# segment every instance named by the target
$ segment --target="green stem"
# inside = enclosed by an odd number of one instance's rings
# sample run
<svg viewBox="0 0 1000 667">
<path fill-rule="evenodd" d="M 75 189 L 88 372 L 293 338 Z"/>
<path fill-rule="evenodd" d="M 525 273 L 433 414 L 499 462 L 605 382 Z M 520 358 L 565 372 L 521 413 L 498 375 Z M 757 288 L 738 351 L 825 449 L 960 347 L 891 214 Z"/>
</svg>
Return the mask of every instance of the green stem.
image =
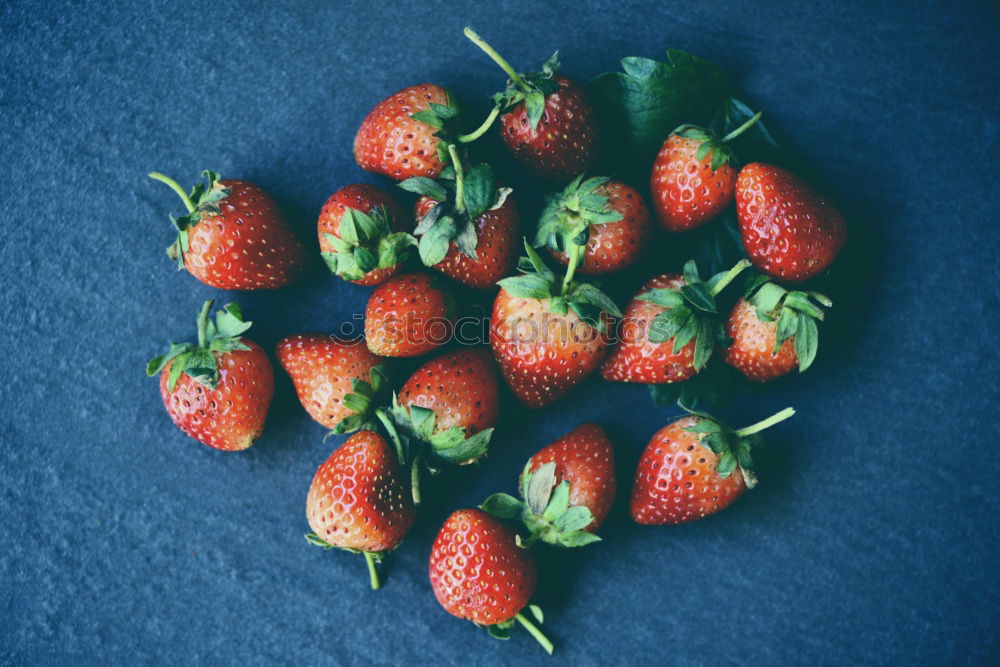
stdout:
<svg viewBox="0 0 1000 667">
<path fill-rule="evenodd" d="M 411 492 L 414 505 L 419 506 L 421 502 L 420 485 L 420 467 L 419 469 L 420 460 L 420 456 L 414 456 L 414 460 L 412 461 L 410 473 L 411 477 Z"/>
<path fill-rule="evenodd" d="M 206 348 L 207 327 L 210 311 L 215 300 L 207 300 L 204 304 L 197 318 L 198 344 L 200 348 Z"/>
<path fill-rule="evenodd" d="M 457 140 L 461 143 L 469 143 L 476 140 L 486 133 L 499 114 L 500 112 L 500 106 L 496 105 L 492 110 L 484 122 L 476 130 L 471 133 L 459 136 Z"/>
<path fill-rule="evenodd" d="M 371 586 L 372 590 L 378 590 L 380 587 L 380 581 L 376 567 L 376 558 L 375 554 L 365 551 L 363 554 L 365 558 L 369 574 Z"/>
<path fill-rule="evenodd" d="M 762 116 L 762 112 L 759 112 L 747 121 L 745 123 L 728 134 L 721 140 L 721 143 L 725 143 L 731 141 L 739 136 L 759 120 Z"/>
<path fill-rule="evenodd" d="M 452 164 L 455 170 L 456 186 L 455 207 L 458 212 L 465 212 L 464 191 L 464 169 L 456 148 L 454 144 L 449 144 L 448 149 Z"/>
<path fill-rule="evenodd" d="M 575 243 L 570 243 L 567 249 L 569 260 L 565 275 L 562 284 L 561 294 L 565 296 L 574 276 L 576 270 L 580 262 L 585 250 L 585 246 L 582 246 Z"/>
<path fill-rule="evenodd" d="M 735 435 L 739 437 L 743 437 L 757 433 L 791 417 L 795 414 L 795 410 L 791 407 L 789 407 L 763 420 L 752 425 L 735 431 Z"/>
<path fill-rule="evenodd" d="M 526 91 L 530 88 L 528 84 L 498 52 L 494 49 L 469 27 L 465 27 L 464 32 L 465 36 L 469 39 L 488 55 L 493 61 L 503 69 L 519 88 Z"/>
<path fill-rule="evenodd" d="M 542 632 L 537 626 L 522 613 L 518 613 L 515 618 L 541 645 L 549 655 L 553 655 L 554 645 Z"/>
<path fill-rule="evenodd" d="M 720 280 L 710 291 L 712 296 L 716 296 L 718 294 L 727 286 L 744 270 L 750 266 L 750 262 L 745 259 L 739 262 L 724 275 Z"/>
<path fill-rule="evenodd" d="M 149 177 L 153 179 L 161 182 L 167 185 L 179 195 L 183 201 L 188 212 L 190 213 L 195 210 L 195 206 L 190 197 L 176 181 L 165 175 L 155 171 L 148 174 Z"/>
<path fill-rule="evenodd" d="M 400 465 L 405 465 L 405 454 L 402 442 L 399 436 L 394 424 L 391 419 L 382 408 L 377 408 L 374 413 L 382 425 L 393 444 L 396 451 L 398 461 Z"/>
</svg>

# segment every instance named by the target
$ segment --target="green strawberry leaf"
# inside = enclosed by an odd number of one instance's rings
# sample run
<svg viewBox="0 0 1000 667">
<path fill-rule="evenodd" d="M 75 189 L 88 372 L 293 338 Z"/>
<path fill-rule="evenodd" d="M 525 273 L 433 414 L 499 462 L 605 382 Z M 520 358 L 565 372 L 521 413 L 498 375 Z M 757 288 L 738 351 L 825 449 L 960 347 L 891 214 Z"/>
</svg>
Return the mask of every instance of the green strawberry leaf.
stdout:
<svg viewBox="0 0 1000 667">
<path fill-rule="evenodd" d="M 504 493 L 497 493 L 490 496 L 479 506 L 486 512 L 497 518 L 510 520 L 520 516 L 524 509 L 524 503 L 516 498 Z"/>
</svg>

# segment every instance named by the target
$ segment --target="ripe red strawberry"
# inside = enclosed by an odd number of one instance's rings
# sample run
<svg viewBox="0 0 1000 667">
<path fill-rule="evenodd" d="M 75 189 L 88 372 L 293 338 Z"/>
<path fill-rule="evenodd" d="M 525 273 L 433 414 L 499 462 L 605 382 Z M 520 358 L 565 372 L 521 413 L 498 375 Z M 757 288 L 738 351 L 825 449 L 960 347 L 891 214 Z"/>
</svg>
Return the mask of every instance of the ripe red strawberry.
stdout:
<svg viewBox="0 0 1000 667">
<path fill-rule="evenodd" d="M 290 335 L 277 343 L 275 352 L 279 362 L 291 378 L 300 402 L 314 420 L 337 433 L 345 433 L 359 429 L 369 422 L 371 401 L 385 383 L 384 359 L 371 353 L 362 340 L 346 340 L 318 333 Z"/>
<path fill-rule="evenodd" d="M 368 347 L 375 354 L 390 357 L 407 357 L 425 354 L 450 341 L 453 324 L 452 319 L 454 306 L 450 295 L 438 284 L 437 280 L 426 274 L 405 274 L 391 278 L 373 291 L 368 300 L 365 315 L 365 334 Z"/>
<path fill-rule="evenodd" d="M 846 241 L 846 230 L 842 216 L 835 207 L 808 185 L 790 172 L 765 163 L 751 163 L 742 168 L 737 178 L 736 195 L 738 219 L 743 245 L 752 263 L 764 273 L 777 279 L 792 283 L 802 282 L 820 273 L 832 264 Z"/>
<path fill-rule="evenodd" d="M 797 367 L 801 373 L 810 366 L 818 349 L 818 322 L 824 319 L 823 307 L 829 307 L 833 303 L 824 295 L 813 292 L 789 291 L 760 275 L 749 282 L 744 296 L 738 300 L 730 314 L 727 324 L 727 336 L 733 340 L 724 357 L 726 362 L 739 370 L 749 379 L 756 382 L 765 382 L 787 374 Z"/>
<path fill-rule="evenodd" d="M 684 275 L 664 274 L 650 279 L 632 300 L 618 329 L 619 341 L 602 365 L 601 374 L 608 381 L 654 384 L 681 382 L 694 376 L 705 366 L 712 354 L 717 339 L 721 337 L 721 326 L 714 297 L 749 265 L 745 260 L 726 272 L 718 274 L 707 282 L 701 280 L 694 262 L 690 261 L 684 266 Z"/>
<path fill-rule="evenodd" d="M 434 84 L 421 84 L 403 89 L 380 102 L 369 112 L 358 131 L 354 143 L 354 153 L 357 164 L 362 168 L 398 180 L 416 176 L 435 178 L 440 174 L 446 161 L 438 132 L 458 113 L 447 90 Z"/>
<path fill-rule="evenodd" d="M 598 132 L 593 109 L 582 87 L 571 79 L 558 75 L 559 63 L 555 54 L 546 62 L 539 73 L 519 74 L 491 47 L 470 29 L 466 27 L 465 35 L 493 59 L 510 76 L 507 89 L 493 97 L 498 105 L 481 130 L 488 126 L 497 112 L 501 113 L 502 136 L 507 146 L 517 160 L 536 177 L 553 182 L 566 182 L 589 168 L 596 155 Z"/>
<path fill-rule="evenodd" d="M 415 217 L 419 221 L 414 232 L 419 238 L 419 253 L 423 263 L 468 286 L 479 289 L 492 288 L 496 282 L 512 272 L 517 259 L 518 211 L 509 188 L 497 188 L 489 165 L 480 164 L 467 172 L 456 152 L 451 163 L 456 167 L 453 178 L 443 178 L 437 182 L 421 178 L 408 179 L 399 186 L 421 195 L 415 206 Z"/>
<path fill-rule="evenodd" d="M 415 510 L 410 498 L 407 482 L 396 459 L 396 455 L 382 437 L 373 431 L 364 430 L 354 434 L 317 469 L 307 497 L 306 514 L 313 533 L 305 536 L 311 543 L 326 548 L 340 548 L 364 555 L 368 566 L 372 589 L 378 589 L 380 585 L 375 565 L 385 553 L 397 547 L 414 524 Z"/>
<path fill-rule="evenodd" d="M 491 635 L 506 639 L 515 620 L 528 629 L 551 655 L 553 648 L 551 643 L 521 611 L 527 606 L 536 586 L 536 564 L 530 552 L 517 546 L 514 531 L 480 509 L 463 509 L 455 512 L 445 521 L 434 542 L 430 558 L 430 580 L 437 600 L 448 613 L 489 628 Z M 537 618 L 541 613 L 532 608 Z"/>
<path fill-rule="evenodd" d="M 743 133 L 761 117 L 759 113 L 721 139 L 697 126 L 683 125 L 674 130 L 664 142 L 654 163 L 650 184 L 653 204 L 660 224 L 669 232 L 681 232 L 696 228 L 720 214 L 733 200 L 738 171 L 732 166 L 734 157 L 728 143 Z"/>
<path fill-rule="evenodd" d="M 173 422 L 186 434 L 204 444 L 222 450 L 231 451 L 247 449 L 261 435 L 274 391 L 274 379 L 271 364 L 262 348 L 242 335 L 252 324 L 244 321 L 237 303 L 229 304 L 217 314 L 214 323 L 209 318 L 213 300 L 205 301 L 198 318 L 198 343 L 171 344 L 168 354 L 151 359 L 147 367 L 147 375 L 160 374 L 160 389 L 165 408 Z"/>
<path fill-rule="evenodd" d="M 482 504 L 483 509 L 498 518 L 521 519 L 531 536 L 520 544 L 528 546 L 538 539 L 557 546 L 578 547 L 600 540 L 594 534 L 607 517 L 614 499 L 616 484 L 612 445 L 601 427 L 593 423 L 585 423 L 541 450 L 528 461 L 520 477 L 519 485 L 524 502 L 503 493 L 493 494 Z"/>
<path fill-rule="evenodd" d="M 635 474 L 630 511 L 636 523 L 652 525 L 675 524 L 693 521 L 728 507 L 747 489 L 756 485 L 750 450 L 759 441 L 755 434 L 793 415 L 794 409 L 787 408 L 769 418 L 744 429 L 732 430 L 708 415 L 693 414 L 670 423 L 653 436 L 642 455 Z"/>
<path fill-rule="evenodd" d="M 607 328 L 611 316 L 622 316 L 612 300 L 591 284 L 574 282 L 570 270 L 560 281 L 529 245 L 525 245 L 531 269 L 524 268 L 525 274 L 500 281 L 501 289 L 494 302 L 491 321 L 490 342 L 502 374 L 518 400 L 531 407 L 543 407 L 561 398 L 596 369 L 604 355 L 607 345 Z"/>
<path fill-rule="evenodd" d="M 188 195 L 174 180 L 154 171 L 149 176 L 168 185 L 182 198 L 188 212 L 180 218 L 170 217 L 178 232 L 176 241 L 166 252 L 178 265 L 209 286 L 232 290 L 273 289 L 282 287 L 298 279 L 308 267 L 308 257 L 302 244 L 270 195 L 257 185 L 241 180 L 220 180 L 217 173 L 204 171 L 205 183 L 197 183 Z"/>
<path fill-rule="evenodd" d="M 408 248 L 414 244 L 413 238 L 405 231 L 409 229 L 409 216 L 392 195 L 377 186 L 366 184 L 352 184 L 339 189 L 326 202 L 319 216 L 318 225 L 319 242 L 323 257 L 332 272 L 353 283 L 368 286 L 379 284 L 400 271 Z"/>
<path fill-rule="evenodd" d="M 633 264 L 647 248 L 652 234 L 648 210 L 642 197 L 636 190 L 622 182 L 603 178 L 593 178 L 583 181 L 582 173 L 568 185 L 562 193 L 550 197 L 541 215 L 534 243 L 535 247 L 547 246 L 554 257 L 563 265 L 576 264 L 575 270 L 582 275 L 599 275 L 621 270 Z"/>
</svg>

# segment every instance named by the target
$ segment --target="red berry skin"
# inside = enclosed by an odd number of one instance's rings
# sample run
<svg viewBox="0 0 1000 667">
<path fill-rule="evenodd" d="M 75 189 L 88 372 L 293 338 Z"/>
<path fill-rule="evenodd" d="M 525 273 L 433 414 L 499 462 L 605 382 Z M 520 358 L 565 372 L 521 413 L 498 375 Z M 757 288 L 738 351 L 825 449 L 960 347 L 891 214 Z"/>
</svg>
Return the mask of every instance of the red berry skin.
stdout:
<svg viewBox="0 0 1000 667">
<path fill-rule="evenodd" d="M 358 131 L 354 143 L 354 154 L 357 164 L 363 169 L 398 180 L 419 176 L 435 178 L 440 174 L 443 168 L 437 153 L 439 138 L 434 136 L 438 129 L 411 117 L 412 114 L 428 109 L 430 103 L 448 105 L 448 95 L 443 87 L 426 83 L 403 89 L 380 102 L 369 112 Z"/>
<path fill-rule="evenodd" d="M 623 182 L 610 180 L 595 191 L 609 199 L 609 208 L 622 214 L 620 221 L 590 225 L 589 236 L 582 262 L 576 272 L 585 275 L 601 275 L 625 269 L 639 259 L 647 248 L 651 239 L 652 229 L 648 209 L 640 193 Z M 567 254 L 553 251 L 551 256 L 564 265 L 568 264 Z"/>
<path fill-rule="evenodd" d="M 359 431 L 346 440 L 318 469 L 311 484 L 306 503 L 306 515 L 312 531 L 332 546 L 377 553 L 396 548 L 414 524 L 415 512 L 407 478 L 402 473 L 394 452 L 381 436 L 371 431 Z"/>
<path fill-rule="evenodd" d="M 365 313 L 365 335 L 368 347 L 374 354 L 387 357 L 411 357 L 428 353 L 448 342 L 451 338 L 452 329 L 450 296 L 436 284 L 436 280 L 428 274 L 403 274 L 391 278 L 376 288 L 370 296 Z"/>
<path fill-rule="evenodd" d="M 616 489 L 613 446 L 603 429 L 595 423 L 584 423 L 538 452 L 530 459 L 529 469 L 533 472 L 548 462 L 555 462 L 557 484 L 565 480 L 570 483 L 569 505 L 574 506 L 587 506 L 595 519 L 583 529 L 595 533 L 606 519 L 614 500 Z M 518 488 L 523 488 L 523 474 Z"/>
<path fill-rule="evenodd" d="M 502 374 L 517 400 L 526 406 L 538 408 L 546 406 L 560 399 L 597 369 L 607 349 L 607 336 L 583 321 L 570 309 L 565 316 L 549 311 L 550 299 L 541 299 L 513 297 L 505 290 L 501 288 L 494 302 L 490 327 L 490 343 Z"/>
<path fill-rule="evenodd" d="M 220 214 L 203 214 L 199 221 L 188 229 L 189 250 L 184 253 L 184 268 L 202 282 L 216 288 L 234 290 L 274 289 L 288 285 L 298 279 L 308 267 L 309 263 L 304 247 L 270 195 L 260 187 L 250 182 L 238 180 L 224 180 L 219 183 L 231 192 L 218 203 Z"/>
<path fill-rule="evenodd" d="M 346 340 L 323 334 L 306 333 L 289 336 L 278 342 L 275 352 L 279 362 L 291 378 L 301 404 L 313 419 L 328 429 L 333 429 L 340 421 L 354 413 L 343 404 L 344 395 L 352 392 L 352 380 L 369 381 L 371 369 L 386 361 L 380 357 L 371 353 L 362 340 Z"/>
<path fill-rule="evenodd" d="M 683 430 L 702 421 L 702 417 L 688 416 L 668 424 L 654 435 L 644 451 L 636 471 L 631 500 L 630 511 L 633 520 L 640 524 L 653 525 L 676 524 L 697 520 L 728 507 L 747 489 L 741 469 L 737 467 L 726 479 L 717 474 L 718 455 L 700 443 L 702 435 Z"/>
<path fill-rule="evenodd" d="M 218 381 L 216 389 L 212 390 L 191 378 L 185 373 L 180 376 L 172 393 L 168 388 L 168 379 L 172 362 L 168 363 L 160 372 L 160 392 L 167 412 L 174 423 L 187 435 L 210 447 L 226 451 L 238 451 L 250 447 L 262 433 L 274 391 L 274 379 L 272 365 L 262 348 L 246 337 L 240 341 L 251 349 L 214 353 L 218 368 Z"/>
<path fill-rule="evenodd" d="M 572 80 L 560 76 L 555 79 L 562 88 L 546 97 L 544 113 L 533 133 L 524 103 L 519 103 L 509 112 L 501 116 L 502 137 L 515 158 L 534 176 L 553 183 L 567 182 L 589 168 L 596 155 L 598 132 L 593 110 L 582 87 Z"/>
<path fill-rule="evenodd" d="M 711 151 L 699 161 L 696 154 L 702 141 L 671 134 L 663 144 L 654 163 L 650 184 L 653 205 L 660 225 L 669 232 L 684 232 L 700 226 L 717 216 L 733 201 L 737 176 L 736 170 L 727 162 L 713 172 L 711 165 L 712 157 Z"/>
<path fill-rule="evenodd" d="M 694 364 L 695 341 L 690 342 L 673 354 L 673 339 L 660 343 L 648 341 L 648 335 L 651 324 L 657 315 L 669 309 L 650 302 L 633 298 L 626 310 L 618 328 L 619 342 L 611 351 L 601 368 L 601 375 L 606 380 L 614 382 L 636 382 L 648 384 L 659 384 L 679 382 L 689 379 L 697 373 Z M 662 274 L 651 279 L 640 289 L 636 297 L 649 290 L 663 288 L 676 289 L 685 284 L 683 277 L 678 274 Z"/>
<path fill-rule="evenodd" d="M 528 603 L 536 587 L 536 564 L 529 550 L 517 547 L 512 529 L 479 509 L 464 509 L 454 512 L 444 523 L 433 544 L 430 560 L 430 579 L 436 598 L 445 610 L 456 617 L 469 620 L 480 625 L 491 625 L 514 618 Z"/>
<path fill-rule="evenodd" d="M 767 382 L 789 373 L 798 368 L 798 358 L 794 345 L 795 339 L 794 335 L 783 342 L 776 354 L 772 354 L 777 337 L 777 322 L 762 322 L 758 317 L 755 308 L 742 297 L 734 306 L 727 321 L 727 335 L 733 342 L 724 352 L 724 361 L 738 370 L 751 381 L 760 383 Z"/>
<path fill-rule="evenodd" d="M 499 389 L 496 371 L 490 352 L 485 348 L 468 348 L 445 353 L 425 363 L 410 377 L 397 394 L 399 404 L 408 408 L 414 405 L 432 410 L 435 414 L 435 430 L 440 433 L 456 426 L 464 429 L 467 437 L 496 425 L 499 415 Z"/>
<path fill-rule="evenodd" d="M 340 239 L 340 222 L 347 207 L 368 214 L 384 206 L 391 219 L 392 232 L 406 231 L 410 228 L 411 222 L 404 207 L 390 193 L 379 187 L 368 184 L 352 184 L 343 187 L 331 195 L 324 205 L 319 215 L 318 226 L 319 245 L 322 252 L 334 252 L 333 244 L 326 238 L 325 234 L 331 234 Z M 401 270 L 402 265 L 398 263 L 390 267 L 368 271 L 361 280 L 348 281 L 358 285 L 369 286 L 380 284 Z"/>
<path fill-rule="evenodd" d="M 475 260 L 460 252 L 455 244 L 451 242 L 447 256 L 432 268 L 474 289 L 493 289 L 499 280 L 512 274 L 520 252 L 519 215 L 513 196 L 508 196 L 501 208 L 487 211 L 475 220 L 475 228 L 478 239 Z M 435 200 L 422 196 L 415 205 L 415 216 L 418 221 L 437 204 Z"/>
<path fill-rule="evenodd" d="M 831 265 L 846 241 L 846 227 L 839 211 L 811 187 L 790 172 L 764 163 L 751 163 L 742 168 L 737 179 L 736 198 L 738 221 L 743 244 L 749 259 L 762 272 L 784 282 L 797 283 L 802 282 L 822 272 Z"/>
</svg>

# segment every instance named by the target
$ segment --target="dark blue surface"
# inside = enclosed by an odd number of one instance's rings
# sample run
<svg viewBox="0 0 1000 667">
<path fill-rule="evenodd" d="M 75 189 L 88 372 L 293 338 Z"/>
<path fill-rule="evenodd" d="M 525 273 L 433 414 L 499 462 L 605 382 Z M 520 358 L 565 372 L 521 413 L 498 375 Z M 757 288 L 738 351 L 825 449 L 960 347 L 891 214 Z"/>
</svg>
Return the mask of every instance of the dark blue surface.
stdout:
<svg viewBox="0 0 1000 667">
<path fill-rule="evenodd" d="M 246 454 L 217 453 L 183 437 L 170 423 L 143 365 L 171 339 L 188 339 L 201 300 L 225 296 L 172 269 L 162 253 L 171 236 L 165 214 L 180 204 L 167 189 L 144 178 L 154 167 L 189 182 L 205 167 L 258 182 L 274 193 L 312 244 L 316 212 L 335 187 L 367 178 L 353 163 L 350 146 L 359 121 L 374 102 L 401 87 L 426 80 L 447 84 L 478 110 L 503 76 L 460 35 L 470 22 L 520 67 L 536 66 L 558 47 L 567 72 L 582 79 L 613 68 L 626 55 L 660 56 L 672 46 L 726 65 L 784 138 L 873 230 L 876 263 L 851 335 L 826 348 L 813 371 L 740 402 L 724 414 L 742 424 L 793 403 L 800 414 L 775 430 L 760 457 L 760 487 L 717 517 L 683 527 L 639 528 L 618 507 L 599 545 L 544 565 L 538 598 L 559 651 L 551 664 L 984 663 L 997 658 L 998 592 L 996 321 L 998 298 L 995 162 L 998 124 L 997 13 L 960 4 L 709 3 L 517 3 L 505 8 L 430 2 L 374 8 L 366 3 L 305 3 L 278 9 L 267 3 L 5 3 L 0 10 L 0 182 L 3 190 L 0 451 L 0 661 L 21 663 L 158 662 L 174 663 L 511 664 L 541 659 L 541 650 L 523 632 L 504 644 L 441 611 L 427 583 L 427 557 L 437 527 L 450 510 L 508 490 L 527 455 L 586 418 L 606 424 L 620 452 L 623 496 L 640 450 L 672 412 L 654 408 L 643 389 L 589 383 L 570 400 L 505 426 L 481 469 L 448 485 L 394 558 L 383 591 L 368 592 L 362 559 L 307 546 L 304 500 L 312 474 L 334 445 L 301 410 L 282 375 L 265 436 Z M 361 310 L 368 291 L 320 273 L 283 292 L 239 295 L 256 339 L 268 347 L 287 332 L 332 329 Z"/>
</svg>

